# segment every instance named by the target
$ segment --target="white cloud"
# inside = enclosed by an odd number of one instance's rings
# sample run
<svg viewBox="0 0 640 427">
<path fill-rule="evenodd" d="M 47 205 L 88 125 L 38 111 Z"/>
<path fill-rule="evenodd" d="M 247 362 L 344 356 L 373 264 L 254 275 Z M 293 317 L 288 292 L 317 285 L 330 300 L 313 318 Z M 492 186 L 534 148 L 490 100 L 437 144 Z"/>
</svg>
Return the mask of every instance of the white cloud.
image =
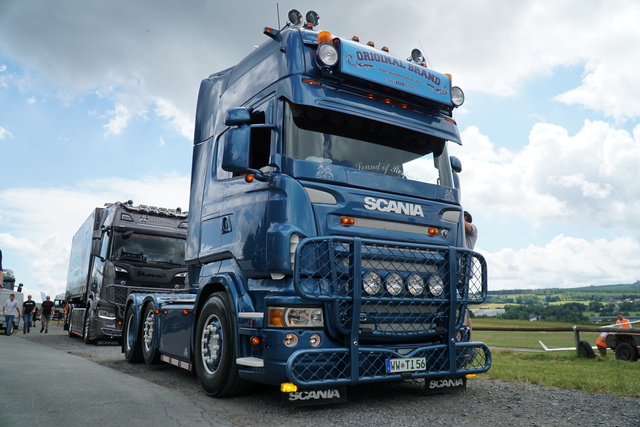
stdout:
<svg viewBox="0 0 640 427">
<path fill-rule="evenodd" d="M 519 250 L 505 249 L 498 252 L 486 255 L 489 273 L 489 290 L 508 289 L 528 289 L 562 287 L 576 287 L 636 282 L 640 276 L 640 258 L 629 256 L 640 251 L 640 242 L 636 239 L 628 237 L 617 238 L 612 240 L 598 239 L 592 242 L 559 234 L 545 246 L 532 246 Z"/>
<path fill-rule="evenodd" d="M 10 139 L 14 138 L 13 137 L 12 133 L 5 128 L 1 126 L 0 127 L 0 140 Z"/>
</svg>

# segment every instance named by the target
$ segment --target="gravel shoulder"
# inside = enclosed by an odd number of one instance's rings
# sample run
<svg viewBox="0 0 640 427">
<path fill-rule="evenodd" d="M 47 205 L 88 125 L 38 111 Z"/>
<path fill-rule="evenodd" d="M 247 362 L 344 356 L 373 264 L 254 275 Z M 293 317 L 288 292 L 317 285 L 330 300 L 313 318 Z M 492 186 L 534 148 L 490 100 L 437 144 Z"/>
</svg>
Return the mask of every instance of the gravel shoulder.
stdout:
<svg viewBox="0 0 640 427">
<path fill-rule="evenodd" d="M 553 426 L 576 425 L 632 427 L 640 425 L 640 399 L 620 398 L 605 394 L 590 394 L 572 390 L 554 389 L 521 382 L 506 382 L 487 379 L 481 376 L 468 380 L 467 392 L 455 395 L 439 395 L 423 396 L 423 381 L 408 381 L 397 383 L 374 384 L 348 388 L 348 403 L 338 405 L 295 408 L 283 408 L 279 402 L 280 394 L 277 388 L 258 385 L 250 396 L 223 399 L 210 398 L 201 390 L 196 377 L 188 371 L 165 364 L 154 366 L 127 363 L 117 343 L 102 342 L 97 345 L 85 345 L 80 338 L 70 338 L 60 325 L 53 321 L 47 334 L 39 333 L 39 328 L 33 328 L 30 334 L 19 334 L 20 339 L 28 339 L 61 351 L 76 355 L 123 373 L 137 377 L 180 392 L 192 400 L 225 415 L 219 424 L 229 426 L 278 426 L 286 425 L 309 426 L 439 426 Z"/>
</svg>

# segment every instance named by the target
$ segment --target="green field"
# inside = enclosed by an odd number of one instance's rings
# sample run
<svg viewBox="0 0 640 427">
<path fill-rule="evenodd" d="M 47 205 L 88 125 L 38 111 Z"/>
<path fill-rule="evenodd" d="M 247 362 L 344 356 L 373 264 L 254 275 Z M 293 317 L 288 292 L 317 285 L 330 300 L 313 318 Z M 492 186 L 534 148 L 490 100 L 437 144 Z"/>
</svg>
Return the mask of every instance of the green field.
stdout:
<svg viewBox="0 0 640 427">
<path fill-rule="evenodd" d="M 539 385 L 569 389 L 575 389 L 591 393 L 606 393 L 618 396 L 640 398 L 640 387 L 637 380 L 640 376 L 640 362 L 624 362 L 616 360 L 614 352 L 610 348 L 604 358 L 589 359 L 577 356 L 575 350 L 536 353 L 505 350 L 492 350 L 492 366 L 486 377 L 508 381 L 524 381 Z M 483 342 L 492 347 L 504 347 L 542 349 L 538 341 L 543 341 L 548 348 L 575 347 L 575 340 L 573 332 L 541 332 L 483 331 L 473 330 L 473 340 Z M 488 326 L 553 327 L 575 325 L 552 322 L 510 321 L 484 318 L 473 320 L 474 327 Z M 598 333 L 580 332 L 580 340 L 586 340 L 594 346 Z"/>
</svg>

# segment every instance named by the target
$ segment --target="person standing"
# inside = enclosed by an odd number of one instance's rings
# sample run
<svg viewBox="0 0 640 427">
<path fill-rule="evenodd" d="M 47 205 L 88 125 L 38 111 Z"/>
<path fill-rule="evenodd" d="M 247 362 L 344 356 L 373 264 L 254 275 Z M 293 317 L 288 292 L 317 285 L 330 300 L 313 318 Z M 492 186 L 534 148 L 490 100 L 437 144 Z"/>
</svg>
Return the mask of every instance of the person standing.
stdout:
<svg viewBox="0 0 640 427">
<path fill-rule="evenodd" d="M 2 292 L 3 286 L 3 276 L 4 278 L 2 263 L 2 252 L 0 249 L 0 293 Z"/>
<path fill-rule="evenodd" d="M 13 324 L 14 318 L 20 316 L 20 312 L 17 301 L 15 301 L 15 294 L 11 293 L 8 300 L 4 304 L 2 309 L 2 313 L 5 317 L 5 332 L 7 336 L 12 335 L 13 331 Z"/>
<path fill-rule="evenodd" d="M 478 233 L 477 227 L 472 223 L 472 217 L 470 213 L 465 210 L 463 214 L 464 216 L 465 238 L 465 246 L 469 249 L 473 250 L 477 239 Z"/>
<path fill-rule="evenodd" d="M 34 310 L 37 308 L 35 301 L 32 300 L 32 296 L 28 294 L 27 299 L 28 300 L 23 302 L 23 334 L 29 333 L 32 325 L 32 318 Z"/>
<path fill-rule="evenodd" d="M 51 319 L 52 311 L 54 304 L 50 299 L 50 296 L 46 295 L 46 300 L 42 302 L 41 307 L 41 328 L 40 333 L 44 332 L 48 334 L 48 329 L 49 323 Z"/>
<path fill-rule="evenodd" d="M 628 319 L 624 318 L 621 312 L 619 312 L 618 311 L 617 316 L 616 324 L 620 325 L 623 328 L 631 328 L 631 326 Z"/>
</svg>

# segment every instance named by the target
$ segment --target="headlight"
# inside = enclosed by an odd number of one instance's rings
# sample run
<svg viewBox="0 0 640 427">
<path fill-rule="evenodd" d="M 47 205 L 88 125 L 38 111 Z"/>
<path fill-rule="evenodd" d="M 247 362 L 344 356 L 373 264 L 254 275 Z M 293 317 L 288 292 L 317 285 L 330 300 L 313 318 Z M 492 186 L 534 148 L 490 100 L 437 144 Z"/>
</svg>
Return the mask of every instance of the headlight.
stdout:
<svg viewBox="0 0 640 427">
<path fill-rule="evenodd" d="M 101 309 L 99 310 L 98 311 L 98 317 L 105 319 L 114 320 L 116 319 L 115 313 L 111 312 L 109 312 L 106 310 Z"/>
<path fill-rule="evenodd" d="M 434 297 L 438 297 L 442 295 L 444 290 L 444 282 L 441 276 L 434 274 L 429 278 L 428 283 L 429 291 Z"/>
<path fill-rule="evenodd" d="M 414 296 L 418 296 L 423 294 L 425 290 L 425 283 L 423 278 L 419 274 L 414 273 L 409 276 L 407 280 L 407 288 L 410 293 Z"/>
<path fill-rule="evenodd" d="M 401 276 L 397 273 L 392 273 L 386 278 L 385 283 L 385 287 L 388 293 L 393 296 L 397 296 L 402 292 L 403 288 L 403 280 Z"/>
<path fill-rule="evenodd" d="M 322 308 L 296 308 L 292 307 L 288 308 L 280 307 L 270 307 L 268 310 L 268 325 L 272 327 L 306 328 L 320 328 L 324 326 L 323 313 Z"/>
<path fill-rule="evenodd" d="M 334 66 L 338 61 L 338 54 L 337 50 L 335 46 L 329 43 L 324 43 L 319 45 L 317 51 L 317 56 L 319 61 L 324 65 L 330 67 Z"/>
<path fill-rule="evenodd" d="M 465 99 L 463 91 L 458 87 L 456 86 L 451 89 L 452 102 L 455 107 L 457 107 L 461 106 L 464 102 Z"/>
<path fill-rule="evenodd" d="M 365 292 L 369 295 L 375 295 L 379 293 L 381 289 L 382 285 L 382 278 L 377 273 L 373 272 L 368 272 L 362 277 L 363 288 Z"/>
</svg>

